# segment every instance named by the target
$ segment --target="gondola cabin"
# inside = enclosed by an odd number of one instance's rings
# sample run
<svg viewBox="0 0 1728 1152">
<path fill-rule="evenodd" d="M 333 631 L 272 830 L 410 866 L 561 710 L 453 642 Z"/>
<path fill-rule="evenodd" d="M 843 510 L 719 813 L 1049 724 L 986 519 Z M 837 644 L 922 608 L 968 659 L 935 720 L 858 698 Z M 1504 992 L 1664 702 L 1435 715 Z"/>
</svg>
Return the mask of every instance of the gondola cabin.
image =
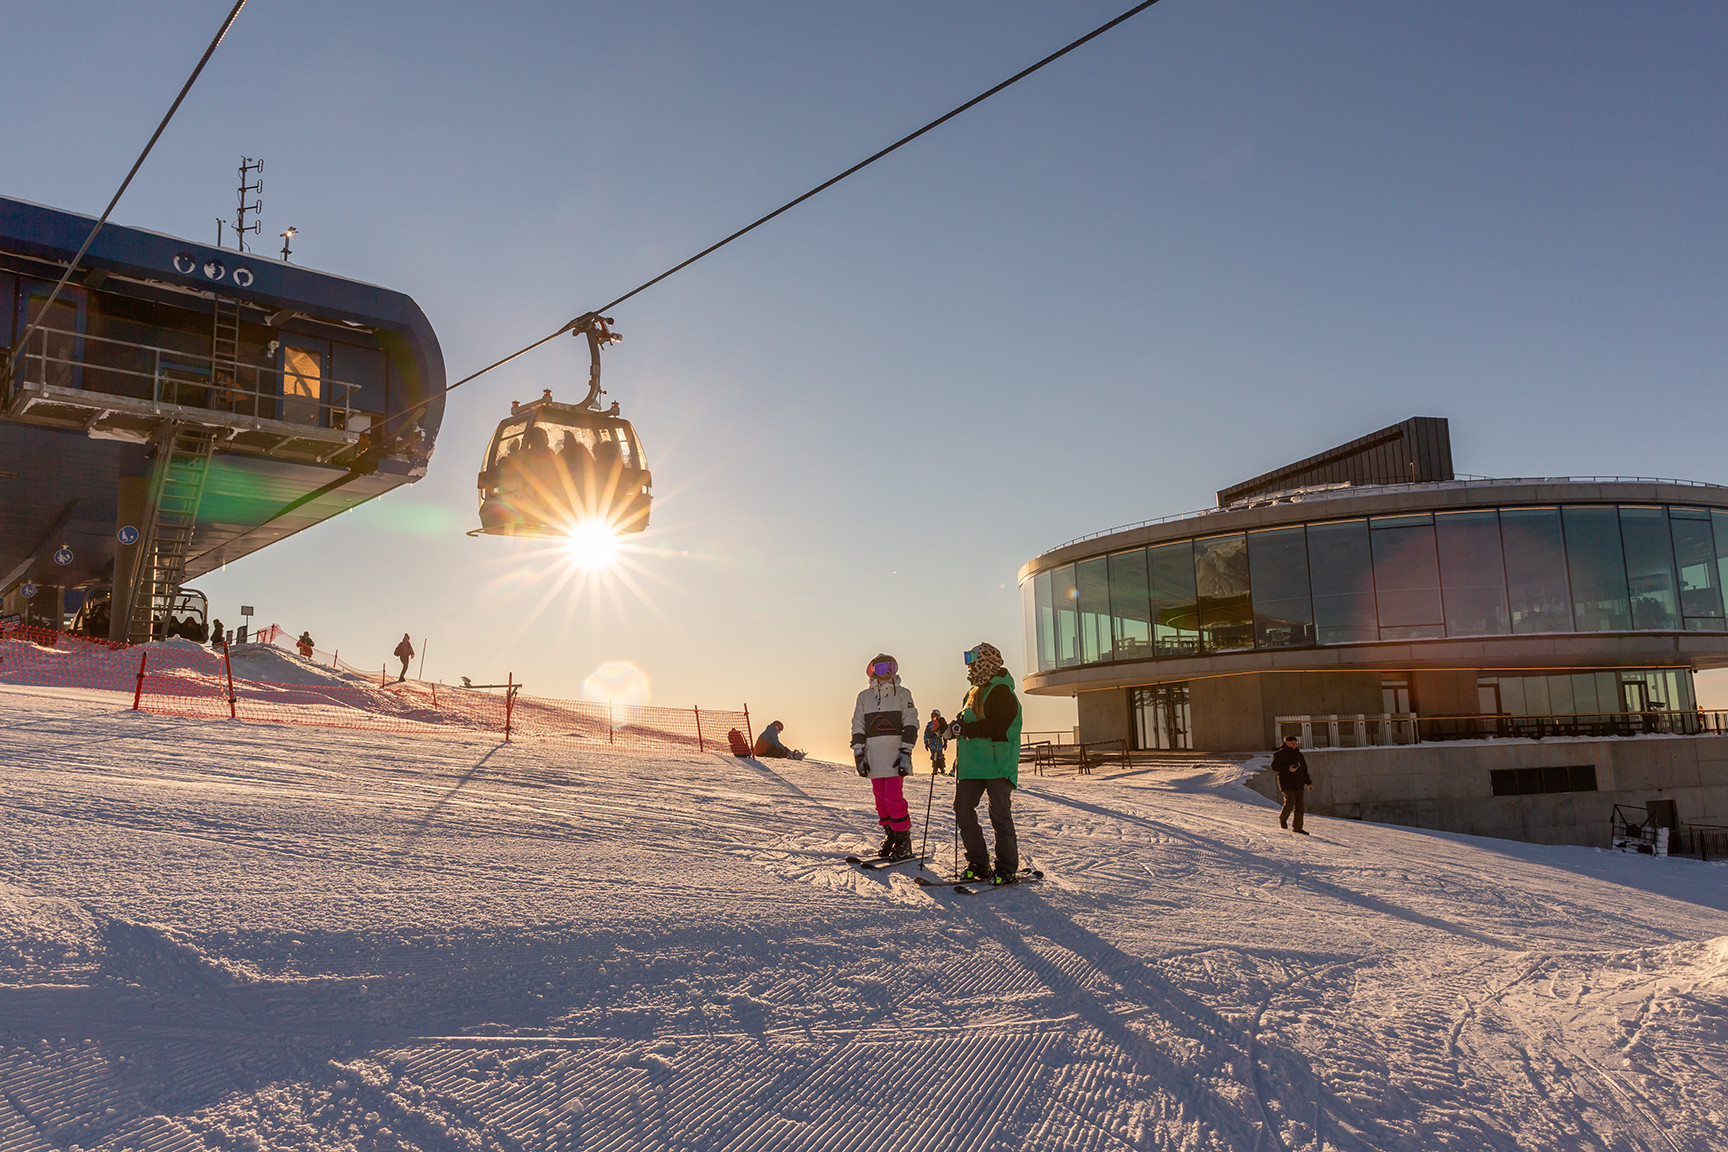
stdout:
<svg viewBox="0 0 1728 1152">
<path fill-rule="evenodd" d="M 579 527 L 599 524 L 618 534 L 642 532 L 649 524 L 652 479 L 632 424 L 617 415 L 617 405 L 605 411 L 554 401 L 548 389 L 541 399 L 526 404 L 512 403 L 512 414 L 497 426 L 477 479 L 481 534 L 563 538 Z"/>
</svg>

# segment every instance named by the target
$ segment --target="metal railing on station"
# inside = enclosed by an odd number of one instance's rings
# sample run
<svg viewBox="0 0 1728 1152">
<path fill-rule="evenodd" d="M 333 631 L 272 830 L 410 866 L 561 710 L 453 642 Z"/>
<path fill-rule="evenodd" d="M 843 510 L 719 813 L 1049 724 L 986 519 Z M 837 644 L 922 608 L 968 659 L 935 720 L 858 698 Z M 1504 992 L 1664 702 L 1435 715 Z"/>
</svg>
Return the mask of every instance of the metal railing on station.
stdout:
<svg viewBox="0 0 1728 1152">
<path fill-rule="evenodd" d="M 57 401 L 68 390 L 156 405 L 165 404 L 235 415 L 251 419 L 357 431 L 352 396 L 362 385 L 322 375 L 315 376 L 272 365 L 223 359 L 216 355 L 46 327 L 38 329 L 13 358 L 13 374 L 6 384 L 6 405 L 9 410 L 21 393 L 53 387 Z"/>
</svg>

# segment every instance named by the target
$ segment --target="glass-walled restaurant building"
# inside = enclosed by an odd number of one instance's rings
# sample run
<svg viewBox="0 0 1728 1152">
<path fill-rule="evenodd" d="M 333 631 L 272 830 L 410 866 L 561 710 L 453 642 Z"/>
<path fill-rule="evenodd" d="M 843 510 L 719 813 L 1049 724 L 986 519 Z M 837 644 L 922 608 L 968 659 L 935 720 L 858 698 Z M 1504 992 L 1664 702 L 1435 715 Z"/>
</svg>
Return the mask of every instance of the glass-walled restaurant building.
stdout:
<svg viewBox="0 0 1728 1152">
<path fill-rule="evenodd" d="M 1030 692 L 1078 696 L 1082 739 L 1124 739 L 1139 749 L 1249 750 L 1274 746 L 1279 715 L 1419 715 L 1425 739 L 1526 731 L 1508 718 L 1588 718 L 1606 731 L 1618 715 L 1645 726 L 1659 712 L 1663 731 L 1688 729 L 1696 713 L 1693 671 L 1728 664 L 1728 488 L 1687 482 L 1541 479 L 1314 485 L 1076 542 L 1036 558 L 1021 573 Z"/>
<path fill-rule="evenodd" d="M 1309 812 L 1540 841 L 1608 845 L 1620 815 L 1665 828 L 1691 851 L 1728 822 L 1728 716 L 1699 708 L 1694 673 L 1728 666 L 1728 487 L 1687 481 L 1616 478 L 1461 479 L 1453 475 L 1446 421 L 1419 417 L 1222 491 L 1216 508 L 1082 538 L 1035 558 L 1020 571 L 1029 693 L 1077 697 L 1080 739 L 1158 752 L 1266 753 L 1287 733 L 1302 739 L 1317 777 Z"/>
</svg>

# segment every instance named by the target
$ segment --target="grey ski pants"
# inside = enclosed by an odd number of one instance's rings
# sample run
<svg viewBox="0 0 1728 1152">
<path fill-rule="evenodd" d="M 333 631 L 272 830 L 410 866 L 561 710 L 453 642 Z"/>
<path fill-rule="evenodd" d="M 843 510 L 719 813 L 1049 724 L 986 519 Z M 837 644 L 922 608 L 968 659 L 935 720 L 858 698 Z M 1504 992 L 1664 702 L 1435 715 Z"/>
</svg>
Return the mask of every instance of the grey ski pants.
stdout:
<svg viewBox="0 0 1728 1152">
<path fill-rule="evenodd" d="M 986 870 L 990 864 L 990 854 L 978 817 L 977 808 L 981 798 L 988 793 L 990 818 L 996 841 L 996 870 L 1003 873 L 1013 873 L 1019 866 L 1017 838 L 1011 811 L 1012 782 L 1004 777 L 986 780 L 976 779 L 959 779 L 953 806 L 969 866 L 978 871 Z"/>
</svg>

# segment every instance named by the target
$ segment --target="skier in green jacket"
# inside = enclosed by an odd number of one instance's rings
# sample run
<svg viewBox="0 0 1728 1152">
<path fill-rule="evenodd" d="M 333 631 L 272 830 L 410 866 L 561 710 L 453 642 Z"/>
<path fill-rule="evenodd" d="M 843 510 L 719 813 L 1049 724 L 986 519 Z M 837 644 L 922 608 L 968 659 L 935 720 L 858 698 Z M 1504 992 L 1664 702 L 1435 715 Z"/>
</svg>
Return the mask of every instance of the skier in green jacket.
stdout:
<svg viewBox="0 0 1728 1152">
<path fill-rule="evenodd" d="M 1022 718 L 1012 676 L 1005 670 L 1000 650 L 988 643 L 981 643 L 965 654 L 970 688 L 964 706 L 949 732 L 956 738 L 956 790 L 954 810 L 967 857 L 967 867 L 960 879 L 967 881 L 987 880 L 996 885 L 1014 883 L 1019 869 L 1019 855 L 1010 799 L 1017 784 Z M 996 863 L 992 872 L 989 850 L 975 809 L 984 795 L 989 797 L 991 822 L 996 838 Z"/>
</svg>

